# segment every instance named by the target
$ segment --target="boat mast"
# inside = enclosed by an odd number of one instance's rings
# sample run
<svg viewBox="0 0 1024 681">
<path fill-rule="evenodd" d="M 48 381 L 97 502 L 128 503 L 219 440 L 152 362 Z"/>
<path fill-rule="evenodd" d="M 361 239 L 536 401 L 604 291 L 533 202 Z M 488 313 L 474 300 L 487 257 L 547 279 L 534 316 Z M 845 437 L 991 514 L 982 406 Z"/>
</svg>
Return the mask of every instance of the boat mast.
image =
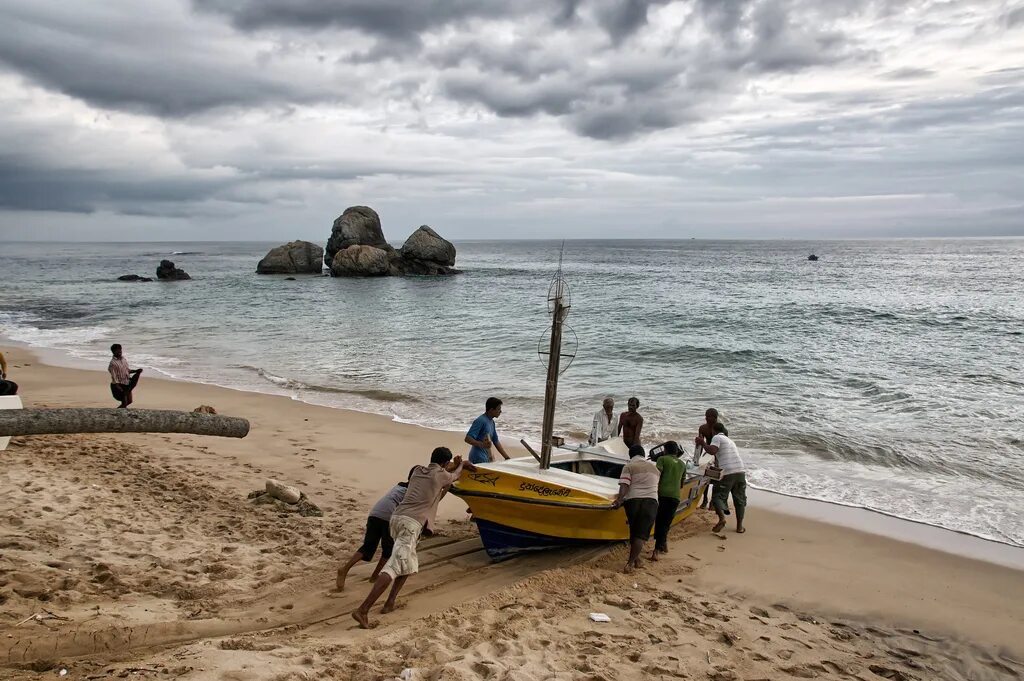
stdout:
<svg viewBox="0 0 1024 681">
<path fill-rule="evenodd" d="M 564 252 L 564 240 L 559 258 L 558 270 L 549 289 L 548 301 L 552 316 L 544 406 L 542 428 L 540 469 L 548 469 L 550 465 L 557 387 L 560 369 L 563 323 L 570 307 L 565 299 L 568 287 L 562 276 L 562 259 Z"/>
</svg>

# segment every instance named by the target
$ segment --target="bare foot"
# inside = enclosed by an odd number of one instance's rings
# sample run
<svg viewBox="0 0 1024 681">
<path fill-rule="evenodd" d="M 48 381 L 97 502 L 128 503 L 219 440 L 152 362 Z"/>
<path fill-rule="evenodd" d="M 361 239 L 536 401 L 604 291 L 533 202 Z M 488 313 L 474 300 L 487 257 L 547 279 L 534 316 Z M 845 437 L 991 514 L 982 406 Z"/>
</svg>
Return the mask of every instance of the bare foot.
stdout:
<svg viewBox="0 0 1024 681">
<path fill-rule="evenodd" d="M 651 555 L 649 559 L 649 560 L 653 562 L 657 562 L 659 559 L 657 555 L 657 550 L 655 550 Z"/>
<path fill-rule="evenodd" d="M 396 604 L 392 602 L 386 602 L 381 611 L 384 615 L 385 614 L 392 612 L 397 608 Z"/>
<path fill-rule="evenodd" d="M 340 567 L 337 573 L 336 586 L 336 591 L 343 591 L 345 587 L 345 583 L 347 575 Z"/>
<path fill-rule="evenodd" d="M 634 572 L 634 568 L 631 564 L 627 564 L 623 572 L 626 574 L 631 574 Z"/>
<path fill-rule="evenodd" d="M 362 612 L 358 609 L 352 612 L 352 616 L 356 621 L 361 629 L 371 629 L 374 625 L 369 622 L 367 614 Z"/>
<path fill-rule="evenodd" d="M 644 562 L 638 557 L 635 561 L 634 566 L 638 569 L 639 569 L 643 568 Z"/>
<path fill-rule="evenodd" d="M 722 531 L 726 524 L 726 521 L 723 519 L 718 522 L 712 529 L 712 532 L 717 533 Z"/>
<path fill-rule="evenodd" d="M 740 534 L 745 533 L 746 529 L 741 526 L 742 527 L 737 527 L 736 532 Z"/>
</svg>

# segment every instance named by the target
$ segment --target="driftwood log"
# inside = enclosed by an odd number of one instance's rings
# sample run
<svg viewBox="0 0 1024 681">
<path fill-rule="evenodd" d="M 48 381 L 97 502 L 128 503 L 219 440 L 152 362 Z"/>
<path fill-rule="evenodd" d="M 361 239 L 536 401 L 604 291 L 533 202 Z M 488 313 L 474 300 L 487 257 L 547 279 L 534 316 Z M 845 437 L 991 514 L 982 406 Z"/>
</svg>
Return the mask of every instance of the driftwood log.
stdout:
<svg viewBox="0 0 1024 681">
<path fill-rule="evenodd" d="M 183 411 L 105 408 L 62 408 L 58 409 L 22 409 L 0 410 L 0 437 L 30 435 L 96 433 L 183 433 L 213 436 L 243 438 L 249 433 L 249 421 L 242 418 Z"/>
</svg>

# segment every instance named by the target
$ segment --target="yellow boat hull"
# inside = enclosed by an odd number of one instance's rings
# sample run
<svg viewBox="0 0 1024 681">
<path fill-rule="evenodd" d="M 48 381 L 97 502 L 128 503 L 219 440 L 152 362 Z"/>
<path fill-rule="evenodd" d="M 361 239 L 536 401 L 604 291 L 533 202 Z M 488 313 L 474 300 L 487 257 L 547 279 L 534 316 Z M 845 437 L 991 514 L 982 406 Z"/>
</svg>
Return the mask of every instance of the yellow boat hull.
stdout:
<svg viewBox="0 0 1024 681">
<path fill-rule="evenodd" d="M 562 472 L 554 479 L 539 480 L 535 475 L 523 474 L 494 467 L 483 467 L 474 473 L 464 473 L 451 491 L 462 498 L 469 506 L 489 554 L 494 558 L 502 558 L 521 552 L 582 543 L 621 541 L 629 538 L 629 531 L 624 508 L 611 508 L 616 481 Z M 686 481 L 681 490 L 681 500 L 672 524 L 680 522 L 696 509 L 707 480 L 701 476 L 694 476 Z M 584 484 L 572 484 L 577 480 Z"/>
</svg>

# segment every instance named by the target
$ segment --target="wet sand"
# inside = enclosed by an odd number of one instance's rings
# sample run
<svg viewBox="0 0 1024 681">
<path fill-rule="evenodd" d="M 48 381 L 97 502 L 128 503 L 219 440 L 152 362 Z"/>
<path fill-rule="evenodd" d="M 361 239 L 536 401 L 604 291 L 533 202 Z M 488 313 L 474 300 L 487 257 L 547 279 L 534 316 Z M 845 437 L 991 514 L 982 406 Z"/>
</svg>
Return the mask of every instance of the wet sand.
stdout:
<svg viewBox="0 0 1024 681">
<path fill-rule="evenodd" d="M 443 535 L 423 543 L 422 573 L 411 579 L 396 613 L 370 615 L 379 626 L 369 632 L 357 629 L 348 615 L 365 594 L 369 564 L 354 569 L 345 593 L 332 591 L 337 563 L 358 545 L 369 504 L 440 444 L 462 452 L 461 436 L 393 422 L 383 417 L 312 406 L 288 399 L 144 376 L 133 407 L 190 410 L 202 404 L 251 420 L 252 432 L 244 441 L 181 435 L 82 435 L 15 438 L 1 454 L 3 493 L 0 497 L 0 679 L 84 678 L 277 679 L 392 679 L 408 668 L 415 679 L 778 679 L 1017 679 L 1024 675 L 1024 571 L 968 557 L 986 553 L 953 532 L 927 541 L 967 556 L 806 518 L 824 505 L 782 505 L 800 516 L 752 506 L 746 535 L 709 533 L 712 516 L 702 512 L 673 532 L 669 557 L 630 576 L 620 574 L 625 548 L 540 554 L 495 565 L 486 560 L 458 499 L 445 499 L 440 516 Z M 27 406 L 112 406 L 105 373 L 46 365 L 22 348 L 2 347 Z M 270 476 L 297 486 L 325 511 L 322 518 L 300 516 L 279 505 L 255 503 L 245 497 Z M 1003 563 L 1014 564 L 1020 551 L 999 549 Z M 607 613 L 611 623 L 592 623 L 590 612 Z M 901 537 L 914 536 L 915 527 L 906 522 Z"/>
</svg>

